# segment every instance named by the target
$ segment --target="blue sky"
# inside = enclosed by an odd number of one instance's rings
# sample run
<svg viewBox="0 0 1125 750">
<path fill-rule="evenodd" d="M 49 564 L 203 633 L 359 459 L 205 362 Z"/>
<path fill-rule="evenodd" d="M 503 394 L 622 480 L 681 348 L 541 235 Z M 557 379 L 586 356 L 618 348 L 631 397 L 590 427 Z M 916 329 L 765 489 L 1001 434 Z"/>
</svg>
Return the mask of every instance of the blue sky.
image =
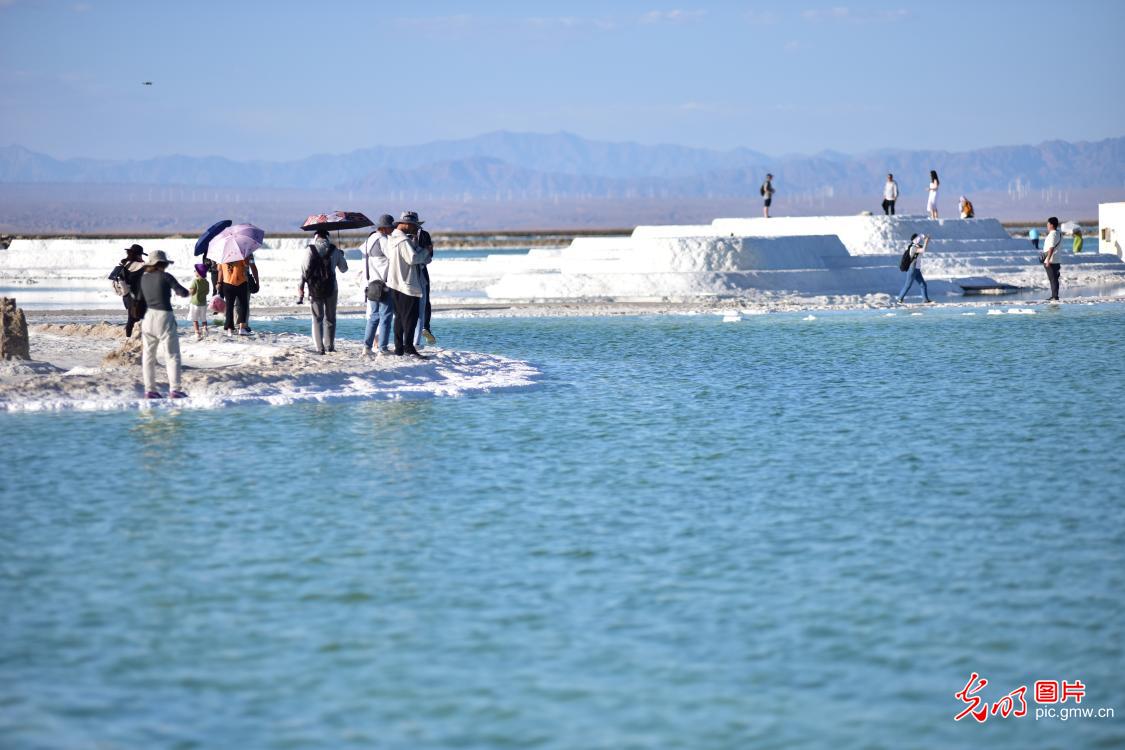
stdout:
<svg viewBox="0 0 1125 750">
<path fill-rule="evenodd" d="M 0 0 L 0 144 L 16 143 L 60 157 L 138 158 L 178 153 L 248 159 L 292 159 L 377 145 L 404 145 L 502 130 L 575 133 L 589 138 L 725 148 L 744 146 L 774 155 L 832 150 L 855 153 L 885 148 L 964 149 L 1056 139 L 1093 140 L 1125 134 L 1125 43 L 1125 3 L 1016 1 L 766 2 L 729 3 L 591 2 L 456 3 L 452 2 L 110 2 L 106 0 Z"/>
</svg>

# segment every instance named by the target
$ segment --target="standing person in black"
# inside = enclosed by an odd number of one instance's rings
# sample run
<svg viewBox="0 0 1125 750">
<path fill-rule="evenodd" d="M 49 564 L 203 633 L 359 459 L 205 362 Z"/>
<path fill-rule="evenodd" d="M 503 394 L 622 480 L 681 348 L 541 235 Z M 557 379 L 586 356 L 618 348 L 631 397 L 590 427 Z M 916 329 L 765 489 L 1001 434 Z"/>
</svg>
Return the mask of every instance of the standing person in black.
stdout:
<svg viewBox="0 0 1125 750">
<path fill-rule="evenodd" d="M 426 260 L 427 253 L 415 245 L 415 238 L 420 222 L 416 212 L 406 211 L 401 214 L 395 230 L 389 237 L 386 252 L 388 263 L 387 285 L 392 290 L 395 309 L 394 332 L 394 354 L 401 356 L 405 354 L 420 359 L 427 359 L 417 351 L 414 341 L 414 334 L 419 321 L 420 304 L 423 294 L 418 267 Z"/>
<path fill-rule="evenodd" d="M 121 297 L 127 314 L 127 320 L 125 326 L 125 334 L 127 338 L 132 336 L 135 325 L 141 319 L 134 316 L 136 300 L 141 297 L 140 282 L 145 270 L 145 265 L 142 259 L 146 254 L 140 244 L 134 244 L 126 249 L 127 256 L 119 263 L 122 269 L 120 277 L 130 291 Z"/>
<path fill-rule="evenodd" d="M 428 232 L 419 225 L 415 239 L 415 243 L 418 249 L 426 254 L 427 259 L 419 265 L 419 276 L 423 291 L 423 296 L 420 303 L 419 322 L 414 339 L 415 346 L 419 346 L 424 338 L 426 343 L 432 345 L 436 343 L 436 339 L 430 330 L 432 307 L 430 299 L 430 279 L 428 271 L 428 264 L 433 260 L 433 240 Z"/>
</svg>

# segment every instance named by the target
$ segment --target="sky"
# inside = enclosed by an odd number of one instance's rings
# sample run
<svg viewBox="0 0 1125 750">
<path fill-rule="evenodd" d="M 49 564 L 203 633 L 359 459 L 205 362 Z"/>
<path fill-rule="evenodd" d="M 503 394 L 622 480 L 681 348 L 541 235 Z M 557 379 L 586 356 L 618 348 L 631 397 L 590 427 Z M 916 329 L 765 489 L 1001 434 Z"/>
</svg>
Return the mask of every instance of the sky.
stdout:
<svg viewBox="0 0 1125 750">
<path fill-rule="evenodd" d="M 59 157 L 138 158 L 175 154 L 282 161 L 379 145 L 413 145 L 500 130 L 548 133 L 564 131 L 599 140 L 678 144 L 723 149 L 743 146 L 774 156 L 830 150 L 853 154 L 887 148 L 960 150 L 1050 140 L 1094 140 L 1125 135 L 1125 4 L 1115 0 L 1052 2 L 1029 0 L 816 2 L 812 0 L 732 3 L 646 2 L 385 2 L 0 0 L 0 145 L 16 144 Z"/>
</svg>

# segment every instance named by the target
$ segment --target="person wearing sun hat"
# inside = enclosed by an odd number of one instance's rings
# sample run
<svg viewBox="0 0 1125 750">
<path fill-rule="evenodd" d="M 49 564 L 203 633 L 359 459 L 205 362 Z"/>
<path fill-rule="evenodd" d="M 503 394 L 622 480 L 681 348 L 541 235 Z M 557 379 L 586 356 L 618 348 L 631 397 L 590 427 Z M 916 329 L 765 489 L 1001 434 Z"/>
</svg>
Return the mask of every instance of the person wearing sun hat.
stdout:
<svg viewBox="0 0 1125 750">
<path fill-rule="evenodd" d="M 122 297 L 123 304 L 127 314 L 127 320 L 125 326 L 125 334 L 127 338 L 132 336 L 135 325 L 140 319 L 134 315 L 135 311 L 134 301 L 140 296 L 140 280 L 144 273 L 145 265 L 143 258 L 146 254 L 141 245 L 135 243 L 125 249 L 126 257 L 120 261 L 119 267 L 113 270 L 126 290 Z"/>
<path fill-rule="evenodd" d="M 171 304 L 173 290 L 179 297 L 189 297 L 189 292 L 165 269 L 173 263 L 162 250 L 157 250 L 151 254 L 140 284 L 140 290 L 147 305 L 147 310 L 142 320 L 142 365 L 146 399 L 163 398 L 156 388 L 155 369 L 157 362 L 157 346 L 164 346 L 170 398 L 183 398 L 187 395 L 180 390 L 181 361 L 176 320 Z"/>
<path fill-rule="evenodd" d="M 388 265 L 387 284 L 393 292 L 395 309 L 394 330 L 395 343 L 394 354 L 400 356 L 404 354 L 418 358 L 425 359 L 417 350 L 414 341 L 414 334 L 419 320 L 420 304 L 423 294 L 418 267 L 428 259 L 428 251 L 416 245 L 414 236 L 420 226 L 419 215 L 411 210 L 402 213 L 389 239 L 387 251 Z"/>
<path fill-rule="evenodd" d="M 365 262 L 365 272 L 364 279 L 365 289 L 374 281 L 383 281 L 382 293 L 378 300 L 367 299 L 367 319 L 364 340 L 363 356 L 372 356 L 376 337 L 378 336 L 378 354 L 390 354 L 389 347 L 393 323 L 394 302 L 392 289 L 386 285 L 389 266 L 387 254 L 389 238 L 396 226 L 394 217 L 388 214 L 382 214 L 376 224 L 376 230 L 370 234 L 362 249 Z"/>
</svg>

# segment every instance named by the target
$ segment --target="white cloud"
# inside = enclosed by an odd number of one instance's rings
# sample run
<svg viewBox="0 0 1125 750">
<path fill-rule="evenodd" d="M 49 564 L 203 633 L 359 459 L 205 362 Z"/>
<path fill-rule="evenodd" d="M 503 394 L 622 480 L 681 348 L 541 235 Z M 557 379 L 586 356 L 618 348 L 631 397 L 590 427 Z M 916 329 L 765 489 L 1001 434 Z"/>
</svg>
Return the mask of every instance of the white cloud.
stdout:
<svg viewBox="0 0 1125 750">
<path fill-rule="evenodd" d="M 656 10 L 650 11 L 641 16 L 641 22 L 646 24 L 667 23 L 681 23 L 697 19 L 707 14 L 705 10 L 687 10 L 675 9 L 666 11 Z"/>
<path fill-rule="evenodd" d="M 892 22 L 907 19 L 911 14 L 905 8 L 873 11 L 855 10 L 846 6 L 835 6 L 830 8 L 816 9 L 806 9 L 800 14 L 803 20 L 814 23 L 829 22 L 870 23 L 877 22 Z"/>
<path fill-rule="evenodd" d="M 744 17 L 751 25 L 771 25 L 776 24 L 779 20 L 779 16 L 773 11 L 750 10 L 744 13 Z"/>
<path fill-rule="evenodd" d="M 592 18 L 573 16 L 555 16 L 553 17 L 531 17 L 524 19 L 524 24 L 532 28 L 541 29 L 580 30 L 587 29 L 602 31 L 609 31 L 617 28 L 617 22 L 610 18 Z"/>
</svg>

